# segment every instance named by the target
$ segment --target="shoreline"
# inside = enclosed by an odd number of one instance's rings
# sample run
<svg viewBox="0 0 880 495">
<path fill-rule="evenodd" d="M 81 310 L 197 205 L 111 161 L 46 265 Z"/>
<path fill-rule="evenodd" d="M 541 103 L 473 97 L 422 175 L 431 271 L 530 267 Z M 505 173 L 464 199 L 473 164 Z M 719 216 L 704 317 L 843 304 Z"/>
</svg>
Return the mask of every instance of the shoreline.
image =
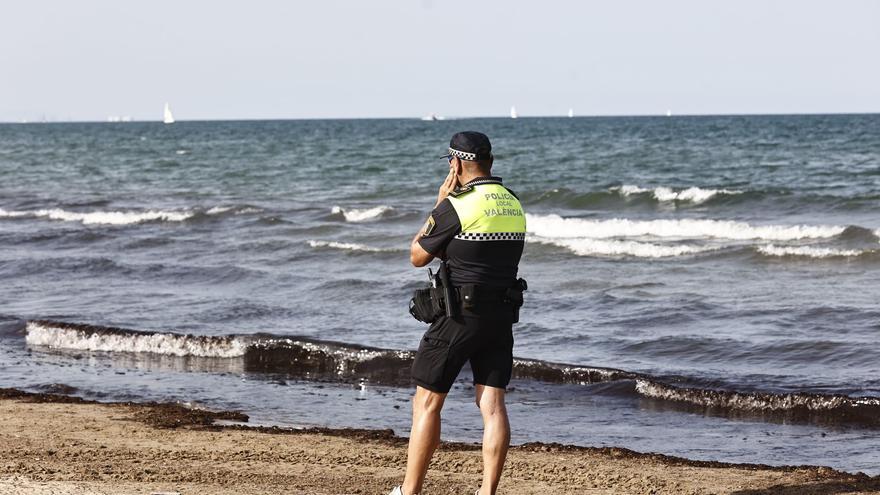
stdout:
<svg viewBox="0 0 880 495">
<path fill-rule="evenodd" d="M 0 388 L 0 494 L 83 493 L 107 494 L 124 493 L 300 493 L 304 494 L 385 493 L 403 477 L 407 439 L 387 430 L 312 427 L 301 429 L 244 425 L 248 416 L 236 411 L 204 411 L 167 403 L 104 403 L 53 393 L 36 393 Z M 550 491 L 554 493 L 701 493 L 759 494 L 880 493 L 880 476 L 848 473 L 821 466 L 775 466 L 701 461 L 611 447 L 590 447 L 534 442 L 511 447 L 499 493 L 522 494 Z M 470 493 L 479 485 L 481 462 L 478 443 L 442 442 L 429 471 L 425 493 Z"/>
</svg>

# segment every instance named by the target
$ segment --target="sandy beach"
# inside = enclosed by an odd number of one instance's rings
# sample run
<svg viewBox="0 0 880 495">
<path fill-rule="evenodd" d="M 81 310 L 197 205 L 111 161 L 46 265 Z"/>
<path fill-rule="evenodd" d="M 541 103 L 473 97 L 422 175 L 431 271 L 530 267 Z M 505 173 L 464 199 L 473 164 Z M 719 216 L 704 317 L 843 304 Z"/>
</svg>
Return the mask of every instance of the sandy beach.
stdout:
<svg viewBox="0 0 880 495">
<path fill-rule="evenodd" d="M 195 494 L 383 494 L 400 479 L 404 468 L 406 440 L 387 430 L 289 430 L 240 426 L 246 417 L 238 413 L 196 411 L 174 404 L 100 404 L 52 394 L 31 394 L 3 388 L 0 392 L 0 494 L 143 494 L 166 493 Z M 616 494 L 811 494 L 880 493 L 880 479 L 817 467 L 777 467 L 699 462 L 610 448 L 584 448 L 547 444 L 530 444 L 512 447 L 499 494 L 563 493 Z M 431 467 L 425 494 L 471 494 L 479 485 L 481 462 L 477 445 L 444 442 Z"/>
</svg>

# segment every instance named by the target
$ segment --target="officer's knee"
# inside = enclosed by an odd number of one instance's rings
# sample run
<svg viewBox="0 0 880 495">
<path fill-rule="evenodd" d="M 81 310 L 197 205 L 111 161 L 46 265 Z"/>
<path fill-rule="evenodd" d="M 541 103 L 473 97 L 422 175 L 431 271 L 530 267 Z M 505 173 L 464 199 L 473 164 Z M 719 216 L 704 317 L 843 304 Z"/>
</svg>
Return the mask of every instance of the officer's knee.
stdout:
<svg viewBox="0 0 880 495">
<path fill-rule="evenodd" d="M 478 391 L 475 402 L 483 416 L 491 416 L 497 414 L 506 412 L 503 389 L 494 389 L 483 387 Z"/>
<path fill-rule="evenodd" d="M 443 406 L 445 400 L 446 394 L 435 392 L 419 387 L 412 400 L 413 412 L 416 413 L 439 413 Z"/>
<path fill-rule="evenodd" d="M 482 415 L 487 417 L 502 413 L 506 411 L 506 410 L 503 404 L 490 403 L 488 404 L 483 404 L 478 406 Z"/>
</svg>

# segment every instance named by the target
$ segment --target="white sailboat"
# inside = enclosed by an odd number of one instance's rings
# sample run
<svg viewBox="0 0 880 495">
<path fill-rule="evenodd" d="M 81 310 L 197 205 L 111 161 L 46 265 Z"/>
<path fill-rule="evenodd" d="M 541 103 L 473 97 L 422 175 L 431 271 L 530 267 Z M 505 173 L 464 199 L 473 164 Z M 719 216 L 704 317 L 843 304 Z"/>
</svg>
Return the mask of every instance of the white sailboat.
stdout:
<svg viewBox="0 0 880 495">
<path fill-rule="evenodd" d="M 666 114 L 667 117 L 671 117 L 672 115 L 672 111 L 667 109 Z"/>
<path fill-rule="evenodd" d="M 574 116 L 574 112 L 572 108 L 571 107 L 568 111 L 568 116 L 569 118 L 573 118 Z"/>
<path fill-rule="evenodd" d="M 166 101 L 164 108 L 164 115 L 163 122 L 166 124 L 173 124 L 175 121 L 169 105 Z"/>
<path fill-rule="evenodd" d="M 510 111 L 510 118 L 514 119 L 518 118 L 518 115 L 516 111 L 515 106 L 511 106 Z"/>
</svg>

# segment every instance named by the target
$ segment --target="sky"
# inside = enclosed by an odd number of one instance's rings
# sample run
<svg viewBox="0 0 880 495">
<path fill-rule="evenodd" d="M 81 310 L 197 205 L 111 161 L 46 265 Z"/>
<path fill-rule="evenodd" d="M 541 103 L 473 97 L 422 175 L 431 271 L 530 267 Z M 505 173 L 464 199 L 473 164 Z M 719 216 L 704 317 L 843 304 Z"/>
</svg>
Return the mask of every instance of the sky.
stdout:
<svg viewBox="0 0 880 495">
<path fill-rule="evenodd" d="M 184 1 L 152 0 L 147 2 L 34 0 L 4 3 L 0 30 L 0 121 L 102 121 L 113 115 L 142 120 L 161 120 L 163 103 L 169 102 L 177 120 L 417 117 L 433 113 L 449 117 L 504 116 L 514 104 L 521 116 L 564 115 L 571 107 L 577 115 L 726 114 L 880 112 L 880 1 L 744 0 L 731 1 L 627 0 L 608 2 L 549 0 L 456 0 Z"/>
</svg>

